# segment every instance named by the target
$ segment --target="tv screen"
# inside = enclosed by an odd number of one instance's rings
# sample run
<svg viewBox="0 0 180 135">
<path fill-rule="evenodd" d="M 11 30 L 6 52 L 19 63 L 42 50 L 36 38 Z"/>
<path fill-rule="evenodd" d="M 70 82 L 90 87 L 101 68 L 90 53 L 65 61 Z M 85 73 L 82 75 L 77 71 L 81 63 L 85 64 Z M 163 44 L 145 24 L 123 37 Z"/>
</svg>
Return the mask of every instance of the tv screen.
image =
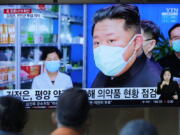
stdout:
<svg viewBox="0 0 180 135">
<path fill-rule="evenodd" d="M 180 99 L 180 91 L 179 87 L 180 83 L 180 63 L 179 59 L 180 53 L 180 32 L 180 17 L 179 12 L 180 4 L 69 4 L 55 5 L 38 4 L 34 5 L 0 5 L 0 91 L 0 96 L 9 95 L 16 96 L 26 102 L 27 108 L 54 108 L 56 105 L 56 101 L 59 95 L 69 88 L 76 87 L 82 88 L 88 92 L 90 102 L 93 106 L 101 107 L 150 106 L 178 106 Z"/>
</svg>

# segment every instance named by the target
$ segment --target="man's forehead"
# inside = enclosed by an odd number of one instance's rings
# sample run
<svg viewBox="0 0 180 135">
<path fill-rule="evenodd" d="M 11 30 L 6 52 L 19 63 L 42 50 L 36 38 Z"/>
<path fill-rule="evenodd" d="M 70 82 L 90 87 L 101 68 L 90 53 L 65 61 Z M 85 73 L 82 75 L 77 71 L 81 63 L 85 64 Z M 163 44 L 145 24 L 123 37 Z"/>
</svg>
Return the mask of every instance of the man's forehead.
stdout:
<svg viewBox="0 0 180 135">
<path fill-rule="evenodd" d="M 121 33 L 124 32 L 131 32 L 133 31 L 129 29 L 125 29 L 125 20 L 123 19 L 105 19 L 101 21 L 96 24 L 94 28 L 94 33 L 93 37 L 95 38 L 100 35 L 105 35 L 109 36 L 113 35 L 112 36 L 117 34 L 121 32 Z"/>
<path fill-rule="evenodd" d="M 101 29 L 110 30 L 115 28 L 116 30 L 117 28 L 116 26 L 116 28 L 113 26 L 118 25 L 119 28 L 124 28 L 125 20 L 123 19 L 105 19 L 103 20 L 102 20 L 96 23 L 94 29 L 95 30 L 99 29 L 97 30 Z M 109 29 L 110 26 L 111 29 Z"/>
<path fill-rule="evenodd" d="M 180 26 L 175 28 L 171 31 L 171 36 L 175 35 L 179 35 L 180 37 Z"/>
</svg>

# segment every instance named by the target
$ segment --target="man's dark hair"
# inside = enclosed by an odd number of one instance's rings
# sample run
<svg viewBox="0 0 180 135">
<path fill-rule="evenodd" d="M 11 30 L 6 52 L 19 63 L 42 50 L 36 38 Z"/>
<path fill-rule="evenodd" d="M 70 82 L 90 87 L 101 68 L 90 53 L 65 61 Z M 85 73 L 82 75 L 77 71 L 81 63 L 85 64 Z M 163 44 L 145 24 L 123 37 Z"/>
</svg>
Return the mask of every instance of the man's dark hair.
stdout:
<svg viewBox="0 0 180 135">
<path fill-rule="evenodd" d="M 59 123 L 63 125 L 63 126 L 75 128 L 81 128 L 87 119 L 88 115 L 89 108 L 90 108 L 88 100 L 88 95 L 86 91 L 84 90 L 79 89 L 75 88 L 70 88 L 72 89 L 65 90 L 60 96 L 58 100 L 57 109 L 57 116 Z"/>
<path fill-rule="evenodd" d="M 158 135 L 157 129 L 150 123 L 144 120 L 133 120 L 129 122 L 122 128 L 122 129 L 119 135 Z"/>
<path fill-rule="evenodd" d="M 171 33 L 175 28 L 180 27 L 180 23 L 178 23 L 174 24 L 169 30 L 168 33 L 170 40 L 172 38 L 171 35 Z"/>
<path fill-rule="evenodd" d="M 156 44 L 159 40 L 160 34 L 160 30 L 158 26 L 153 22 L 149 20 L 142 20 L 141 23 L 141 27 L 143 30 L 145 34 L 150 34 L 152 36 L 151 39 L 155 39 L 156 40 Z"/>
<path fill-rule="evenodd" d="M 63 58 L 62 57 L 62 54 L 60 50 L 58 48 L 54 47 L 47 47 L 41 51 L 43 51 L 41 58 L 41 60 L 45 60 L 47 57 L 47 55 L 54 52 L 58 55 L 59 59 Z"/>
<path fill-rule="evenodd" d="M 23 129 L 27 121 L 27 111 L 23 102 L 20 100 L 16 98 L 8 96 L 2 96 L 4 97 L 0 97 L 0 130 L 1 130 L 9 132 L 19 133 L 22 132 Z"/>
<path fill-rule="evenodd" d="M 136 33 L 140 33 L 140 17 L 138 8 L 136 6 L 127 4 L 120 4 L 116 5 L 113 5 L 107 8 L 104 8 L 97 11 L 96 12 L 94 16 L 94 20 L 92 30 L 92 36 L 94 32 L 94 28 L 97 23 L 104 20 L 105 19 L 123 19 L 125 20 L 125 24 L 124 28 L 125 30 L 129 29 L 134 28 L 135 32 Z"/>
<path fill-rule="evenodd" d="M 174 81 L 173 80 L 173 74 L 170 68 L 168 67 L 167 67 L 163 69 L 160 76 L 162 82 L 163 80 L 164 82 L 164 77 L 163 77 L 165 72 L 168 71 L 169 71 L 171 75 L 170 82 Z"/>
</svg>

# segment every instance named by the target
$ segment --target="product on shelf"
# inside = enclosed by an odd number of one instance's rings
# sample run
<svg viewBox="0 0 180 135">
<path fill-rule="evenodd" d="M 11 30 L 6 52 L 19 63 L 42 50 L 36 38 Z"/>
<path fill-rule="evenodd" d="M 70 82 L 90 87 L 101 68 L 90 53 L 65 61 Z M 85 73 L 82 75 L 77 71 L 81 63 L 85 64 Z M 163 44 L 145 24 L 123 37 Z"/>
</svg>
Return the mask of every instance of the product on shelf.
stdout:
<svg viewBox="0 0 180 135">
<path fill-rule="evenodd" d="M 15 70 L 14 63 L 12 62 L 5 62 L 3 63 L 4 64 L 0 63 L 0 84 L 6 83 L 9 82 L 13 82 L 15 79 Z"/>
<path fill-rule="evenodd" d="M 8 81 L 8 67 L 7 66 L 3 66 L 1 67 L 0 68 L 0 84 L 4 83 Z"/>
<path fill-rule="evenodd" d="M 0 44 L 4 44 L 13 43 L 15 42 L 15 28 L 14 24 L 0 24 Z"/>
<path fill-rule="evenodd" d="M 8 28 L 7 24 L 0 24 L 0 42 L 1 44 L 5 44 L 8 43 Z"/>
<path fill-rule="evenodd" d="M 8 82 L 11 82 L 15 80 L 15 67 L 11 65 L 9 68 L 8 73 Z"/>
<path fill-rule="evenodd" d="M 41 69 L 41 65 L 22 65 L 21 68 L 21 70 L 23 70 L 28 74 L 28 78 L 31 79 L 35 77 L 40 74 Z M 21 73 L 21 77 L 24 77 L 22 75 Z"/>
<path fill-rule="evenodd" d="M 8 43 L 15 43 L 15 25 L 13 24 L 9 24 L 8 27 Z"/>
<path fill-rule="evenodd" d="M 21 43 L 26 44 L 24 43 L 28 43 L 27 38 L 28 40 L 28 33 L 26 32 L 21 32 Z"/>
<path fill-rule="evenodd" d="M 35 33 L 34 36 L 34 43 L 37 44 L 41 44 L 45 41 L 43 41 L 44 39 L 43 35 L 39 33 Z"/>
<path fill-rule="evenodd" d="M 2 40 L 3 27 L 3 24 L 0 24 L 0 43 L 1 45 L 3 41 Z"/>
<path fill-rule="evenodd" d="M 53 34 L 45 33 L 43 35 L 44 43 L 52 43 L 53 39 Z"/>
<path fill-rule="evenodd" d="M 34 43 L 34 35 L 33 34 L 35 33 L 31 32 L 27 32 L 28 37 L 27 38 L 27 43 L 32 44 Z"/>
</svg>

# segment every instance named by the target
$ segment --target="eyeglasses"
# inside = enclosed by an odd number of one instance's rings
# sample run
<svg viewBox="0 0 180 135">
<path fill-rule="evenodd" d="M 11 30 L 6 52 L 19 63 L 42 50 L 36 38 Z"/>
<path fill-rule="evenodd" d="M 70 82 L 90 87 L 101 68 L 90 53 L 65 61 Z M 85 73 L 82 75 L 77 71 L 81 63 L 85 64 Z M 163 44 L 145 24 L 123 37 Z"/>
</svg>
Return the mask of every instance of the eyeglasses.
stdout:
<svg viewBox="0 0 180 135">
<path fill-rule="evenodd" d="M 153 38 L 148 39 L 144 40 L 145 41 L 153 40 Z"/>
</svg>

